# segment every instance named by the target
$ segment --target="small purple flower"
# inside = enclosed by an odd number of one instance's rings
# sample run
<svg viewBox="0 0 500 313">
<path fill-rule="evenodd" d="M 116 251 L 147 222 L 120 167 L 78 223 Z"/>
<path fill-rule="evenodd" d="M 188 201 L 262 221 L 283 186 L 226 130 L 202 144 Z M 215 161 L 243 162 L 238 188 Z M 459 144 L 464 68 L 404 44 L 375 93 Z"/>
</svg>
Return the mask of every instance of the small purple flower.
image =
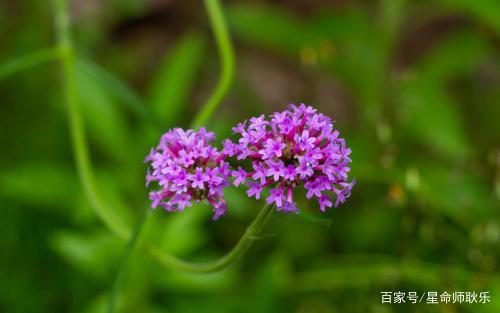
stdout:
<svg viewBox="0 0 500 313">
<path fill-rule="evenodd" d="M 263 116 L 251 118 L 250 123 L 244 122 L 232 129 L 239 137 L 236 144 L 228 140 L 224 144 L 224 154 L 231 156 L 236 156 L 237 160 L 249 159 L 253 162 L 251 168 L 248 172 L 244 170 L 236 176 L 235 185 L 243 183 L 243 171 L 249 188 L 247 193 L 250 197 L 254 196 L 258 199 L 263 189 L 271 185 L 270 195 L 266 198 L 266 202 L 275 204 L 278 211 L 289 212 L 299 212 L 293 198 L 293 191 L 299 186 L 303 186 L 307 192 L 306 197 L 317 199 L 321 212 L 334 205 L 331 196 L 335 197 L 335 207 L 347 200 L 354 185 L 354 181 L 349 182 L 348 178 L 351 149 L 347 148 L 344 139 L 339 137 L 339 133 L 333 126 L 333 120 L 311 107 L 304 104 L 296 105 L 291 104 L 287 110 L 271 114 L 267 119 Z"/>
<path fill-rule="evenodd" d="M 297 172 L 295 166 L 291 164 L 289 164 L 284 170 L 283 178 L 286 180 L 293 181 L 294 181 L 297 174 Z"/>
<path fill-rule="evenodd" d="M 259 151 L 263 156 L 264 159 L 276 157 L 281 157 L 282 155 L 282 151 L 286 146 L 282 141 L 281 137 L 279 137 L 275 140 L 271 139 L 267 139 L 267 140 L 264 145 L 264 149 L 263 149 Z"/>
<path fill-rule="evenodd" d="M 315 171 L 314 172 L 313 166 L 311 161 L 306 159 L 307 158 L 300 158 L 298 162 L 300 164 L 296 168 L 297 173 L 300 175 L 300 179 L 304 179 L 303 180 L 314 175 Z"/>
<path fill-rule="evenodd" d="M 313 145 L 316 140 L 316 138 L 312 137 L 309 136 L 309 131 L 307 130 L 303 130 L 301 135 L 297 134 L 295 134 L 294 139 L 297 144 L 297 146 L 301 151 L 305 151 L 310 148 L 314 146 Z"/>
<path fill-rule="evenodd" d="M 332 205 L 332 204 L 331 200 L 329 196 L 325 194 L 326 195 L 322 195 L 319 200 L 320 209 L 323 213 L 326 209 L 326 207 L 331 207 Z"/>
<path fill-rule="evenodd" d="M 259 180 L 261 185 L 264 185 L 266 181 L 266 169 L 262 163 L 260 162 L 254 162 L 253 165 L 254 173 L 253 171 L 252 178 L 255 180 Z"/>
<path fill-rule="evenodd" d="M 246 121 L 242 123 L 240 123 L 236 126 L 232 128 L 233 132 L 236 133 L 240 133 L 240 134 L 244 132 L 246 127 Z"/>
<path fill-rule="evenodd" d="M 235 155 L 238 151 L 238 145 L 236 145 L 233 143 L 228 139 L 226 139 L 223 143 L 224 149 L 224 153 L 231 157 Z"/>
<path fill-rule="evenodd" d="M 229 185 L 229 177 L 231 173 L 229 165 L 225 160 L 232 143 L 224 143 L 226 152 L 222 153 L 208 144 L 215 139 L 215 133 L 207 132 L 204 127 L 197 131 L 174 128 L 162 136 L 157 147 L 153 148 L 145 161 L 150 163 L 150 167 L 147 171 L 146 181 L 147 185 L 153 182 L 157 183 L 158 189 L 149 193 L 153 209 L 160 205 L 168 211 L 183 211 L 185 207 L 191 207 L 193 200 L 197 202 L 206 199 L 213 207 L 214 214 L 213 219 L 215 220 L 225 213 L 227 208 L 223 195 L 223 189 Z"/>
<path fill-rule="evenodd" d="M 192 188 L 197 188 L 202 190 L 205 189 L 205 182 L 208 182 L 209 178 L 206 174 L 203 173 L 203 169 L 201 167 L 197 167 L 194 174 L 189 174 L 188 177 L 189 180 L 192 181 L 192 185 L 191 183 Z"/>
<path fill-rule="evenodd" d="M 275 161 L 271 159 L 266 162 L 266 163 L 268 167 L 266 172 L 266 176 L 270 176 L 273 177 L 274 181 L 278 181 L 280 177 L 284 176 L 284 165 L 282 161 L 280 160 Z"/>
<path fill-rule="evenodd" d="M 248 182 L 250 188 L 247 191 L 247 195 L 250 197 L 254 196 L 257 200 L 260 199 L 260 195 L 262 191 L 263 188 L 262 185 L 250 181 L 249 184 Z"/>
<path fill-rule="evenodd" d="M 285 213 L 289 213 L 293 212 L 297 214 L 299 213 L 299 212 L 295 203 L 294 202 L 286 201 L 285 201 L 281 207 L 277 207 L 277 210 Z"/>
<path fill-rule="evenodd" d="M 268 204 L 275 203 L 277 207 L 278 208 L 282 207 L 283 201 L 284 201 L 284 197 L 283 192 L 281 188 L 273 188 L 271 189 L 270 190 L 270 195 L 267 199 L 266 201 Z"/>
<path fill-rule="evenodd" d="M 263 113 L 261 116 L 257 117 L 252 117 L 250 120 L 250 127 L 255 128 L 253 129 L 261 128 L 267 125 L 269 123 L 265 120 L 265 116 Z"/>
<path fill-rule="evenodd" d="M 306 198 L 309 199 L 313 196 L 315 196 L 319 198 L 321 198 L 322 194 L 323 193 L 321 193 L 323 189 L 321 185 L 315 180 L 316 181 L 307 181 L 304 185 L 305 189 L 306 187 L 307 193 Z"/>
<path fill-rule="evenodd" d="M 178 208 L 179 211 L 183 211 L 185 207 L 189 207 L 193 205 L 192 204 L 190 200 L 190 197 L 186 194 L 177 194 L 173 196 L 171 200 L 172 204 L 176 204 Z"/>
<path fill-rule="evenodd" d="M 240 167 L 239 167 L 237 171 L 233 171 L 232 174 L 233 177 L 235 177 L 234 183 L 233 181 L 234 186 L 237 186 L 244 183 L 246 179 L 247 175 L 246 171 Z"/>
</svg>

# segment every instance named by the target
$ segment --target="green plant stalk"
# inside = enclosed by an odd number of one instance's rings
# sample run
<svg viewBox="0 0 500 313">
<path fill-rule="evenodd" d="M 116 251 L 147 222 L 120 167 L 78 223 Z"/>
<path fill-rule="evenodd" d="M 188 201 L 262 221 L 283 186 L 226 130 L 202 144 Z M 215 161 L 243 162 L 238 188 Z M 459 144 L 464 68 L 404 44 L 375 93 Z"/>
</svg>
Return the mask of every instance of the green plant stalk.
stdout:
<svg viewBox="0 0 500 313">
<path fill-rule="evenodd" d="M 4 79 L 9 76 L 17 73 L 27 69 L 34 66 L 39 65 L 53 61 L 59 59 L 61 55 L 61 50 L 55 47 L 51 47 L 53 48 L 49 48 L 33 52 L 16 58 L 5 63 L 0 66 L 0 80 Z"/>
<path fill-rule="evenodd" d="M 141 245 L 160 263 L 167 267 L 173 267 L 183 271 L 195 273 L 207 273 L 216 272 L 225 269 L 234 264 L 243 257 L 252 245 L 255 240 L 258 240 L 273 211 L 273 205 L 264 205 L 264 206 L 253 221 L 247 228 L 244 234 L 233 248 L 223 257 L 213 262 L 201 263 L 193 263 L 180 260 L 165 253 L 160 249 L 154 246 L 143 243 L 138 243 Z"/>
<path fill-rule="evenodd" d="M 233 81 L 235 64 L 234 57 L 234 52 L 227 27 L 219 0 L 204 0 L 204 2 L 214 34 L 221 61 L 221 72 L 219 80 L 214 90 L 193 121 L 191 125 L 192 128 L 197 128 L 205 124 L 214 113 L 229 89 Z"/>
<path fill-rule="evenodd" d="M 258 240 L 269 218 L 273 211 L 273 205 L 265 205 L 247 229 L 245 233 L 229 253 L 215 262 L 205 263 L 192 263 L 184 261 L 165 253 L 157 247 L 146 243 L 139 240 L 141 231 L 143 229 L 146 219 L 151 211 L 145 211 L 137 224 L 129 241 L 126 247 L 120 264 L 119 264 L 107 305 L 107 313 L 113 313 L 115 308 L 121 280 L 126 268 L 129 259 L 137 243 L 161 264 L 168 268 L 174 268 L 183 271 L 194 273 L 207 273 L 219 271 L 227 268 L 242 258 L 250 248 L 254 241 Z"/>
<path fill-rule="evenodd" d="M 69 17 L 66 8 L 66 0 L 55 0 L 55 24 L 57 35 L 57 40 L 58 48 L 61 52 L 60 60 L 61 60 L 64 97 L 66 103 L 72 146 L 78 173 L 85 192 L 88 197 L 90 202 L 96 213 L 103 222 L 114 234 L 123 239 L 128 239 L 130 236 L 130 230 L 113 211 L 106 207 L 105 203 L 100 197 L 95 187 L 95 183 L 92 171 L 92 167 L 86 143 L 86 138 L 83 123 L 81 117 L 78 91 L 76 86 L 75 77 L 75 55 L 69 33 Z"/>
<path fill-rule="evenodd" d="M 142 228 L 142 223 L 132 235 L 130 229 L 104 202 L 97 191 L 90 158 L 86 142 L 84 127 L 79 108 L 79 97 L 75 80 L 76 56 L 69 35 L 69 19 L 66 8 L 66 0 L 55 0 L 56 27 L 58 47 L 61 51 L 61 60 L 64 95 L 67 107 L 71 139 L 79 176 L 85 192 L 98 216 L 112 233 L 123 240 L 130 240 L 129 246 L 133 247 L 136 242 L 140 242 L 140 246 L 164 266 L 171 269 L 185 271 L 201 273 L 213 272 L 223 270 L 236 262 L 246 253 L 263 229 L 272 211 L 272 206 L 267 205 L 262 209 L 233 249 L 221 259 L 208 263 L 193 263 L 184 261 L 166 253 L 156 246 L 143 242 L 138 241 L 137 237 Z M 206 118 L 213 114 L 212 110 Z"/>
<path fill-rule="evenodd" d="M 109 297 L 107 305 L 107 312 L 112 313 L 116 305 L 116 301 L 119 293 L 120 284 L 123 279 L 123 276 L 128 263 L 128 261 L 136 245 L 136 243 L 140 237 L 141 231 L 146 220 L 147 215 L 152 211 L 149 210 L 144 210 L 141 215 L 140 219 L 136 225 L 129 241 L 122 256 L 120 264 L 118 265 L 113 284 Z"/>
<path fill-rule="evenodd" d="M 143 118 L 148 120 L 156 128 L 161 129 L 161 124 L 157 117 L 150 112 L 140 97 L 128 86 L 112 74 L 104 69 L 98 64 L 78 53 L 75 61 L 77 69 L 85 72 L 101 83 L 111 92 L 132 110 Z M 0 64 L 0 81 L 18 73 L 36 66 L 55 61 L 59 61 L 67 51 L 63 51 L 60 46 L 56 46 L 49 48 L 43 49 L 13 58 L 4 63 Z"/>
</svg>

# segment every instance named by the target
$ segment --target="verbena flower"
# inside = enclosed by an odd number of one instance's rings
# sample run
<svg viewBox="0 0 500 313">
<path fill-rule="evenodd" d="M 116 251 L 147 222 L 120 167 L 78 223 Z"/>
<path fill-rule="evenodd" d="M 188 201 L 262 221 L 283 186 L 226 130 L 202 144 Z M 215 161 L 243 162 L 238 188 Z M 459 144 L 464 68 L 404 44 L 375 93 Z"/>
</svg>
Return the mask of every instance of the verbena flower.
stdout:
<svg viewBox="0 0 500 313">
<path fill-rule="evenodd" d="M 152 208 L 161 206 L 168 211 L 183 211 L 185 207 L 191 206 L 193 200 L 198 203 L 205 198 L 213 207 L 214 214 L 213 219 L 217 219 L 226 212 L 227 206 L 223 196 L 223 189 L 229 185 L 229 177 L 231 173 L 228 163 L 224 161 L 226 156 L 208 143 L 215 139 L 215 133 L 206 131 L 203 127 L 198 131 L 175 128 L 162 136 L 157 147 L 153 148 L 144 161 L 150 163 L 146 178 L 146 187 L 152 182 L 157 182 L 158 189 L 151 192 Z"/>
<path fill-rule="evenodd" d="M 224 143 L 223 152 L 230 157 L 236 156 L 238 160 L 251 159 L 251 169 L 247 171 L 240 167 L 232 173 L 235 187 L 246 182 L 249 187 L 247 195 L 259 199 L 264 188 L 270 185 L 269 195 L 266 199 L 267 203 L 274 203 L 279 211 L 290 212 L 299 212 L 293 198 L 293 193 L 298 186 L 303 186 L 307 192 L 306 198 L 316 198 L 322 211 L 329 207 L 345 202 L 350 195 L 354 182 L 349 182 L 348 177 L 351 149 L 346 147 L 344 139 L 339 137 L 339 132 L 333 128 L 333 122 L 329 117 L 317 112 L 313 107 L 302 104 L 298 106 L 292 105 L 285 111 L 273 114 L 267 119 L 262 115 L 239 124 L 232 130 L 240 136 L 237 144 L 228 139 Z M 335 202 L 331 199 L 335 195 Z"/>
</svg>

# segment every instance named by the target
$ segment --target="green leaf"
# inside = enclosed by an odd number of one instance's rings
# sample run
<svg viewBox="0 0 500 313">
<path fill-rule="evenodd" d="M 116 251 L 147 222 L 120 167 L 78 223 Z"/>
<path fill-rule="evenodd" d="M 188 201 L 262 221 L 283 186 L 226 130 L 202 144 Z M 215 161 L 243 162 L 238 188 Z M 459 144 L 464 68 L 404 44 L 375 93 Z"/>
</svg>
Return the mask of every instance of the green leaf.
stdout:
<svg viewBox="0 0 500 313">
<path fill-rule="evenodd" d="M 380 111 L 382 107 L 384 82 L 390 62 L 391 50 L 396 35 L 395 30 L 400 21 L 394 17 L 392 21 L 385 20 L 382 25 L 376 24 L 366 11 L 353 8 L 346 8 L 341 10 L 323 11 L 313 18 L 308 26 L 310 33 L 319 38 L 315 47 L 318 60 L 317 63 L 319 67 L 328 70 L 343 81 L 349 88 L 357 91 L 352 94 L 359 103 L 365 107 L 361 112 L 368 119 L 377 119 L 380 115 Z M 401 5 L 390 9 L 386 4 L 383 11 L 402 11 Z M 387 14 L 397 14 L 393 12 L 383 12 Z"/>
<path fill-rule="evenodd" d="M 302 63 L 332 70 L 358 92 L 355 95 L 364 106 L 372 108 L 380 104 L 382 76 L 386 67 L 390 40 L 383 38 L 379 31 L 370 22 L 370 17 L 364 11 L 347 8 L 340 11 L 323 11 L 307 21 L 301 20 L 296 16 L 281 9 L 256 6 L 240 5 L 229 7 L 228 12 L 228 18 L 230 25 L 237 37 L 252 45 L 294 56 L 299 56 Z M 363 110 L 370 116 L 372 111 Z M 393 10 L 399 11 L 399 7 Z"/>
<path fill-rule="evenodd" d="M 56 48 L 48 48 L 10 59 L 0 65 L 0 80 L 4 79 L 13 74 L 20 72 L 37 65 L 56 60 L 60 55 L 60 50 Z"/>
<path fill-rule="evenodd" d="M 170 216 L 161 233 L 162 240 L 161 245 L 164 250 L 175 255 L 188 255 L 188 253 L 195 251 L 207 243 L 207 235 L 202 226 L 203 222 L 210 218 L 209 217 L 211 212 L 209 205 L 200 203 L 199 205 L 195 205 L 181 214 Z M 158 214 L 165 213 L 160 211 Z M 182 233 L 182 237 L 178 235 Z"/>
<path fill-rule="evenodd" d="M 76 73 L 77 84 L 81 101 L 81 107 L 90 136 L 89 137 L 98 144 L 102 152 L 119 160 L 125 160 L 127 156 L 127 144 L 128 132 L 125 119 L 121 111 L 117 109 L 115 101 L 108 92 L 108 90 L 102 86 L 87 72 L 78 67 Z"/>
<path fill-rule="evenodd" d="M 457 104 L 442 90 L 416 83 L 408 88 L 405 88 L 403 102 L 407 107 L 409 111 L 409 119 L 408 126 L 410 133 L 416 140 L 425 144 L 441 154 L 454 159 L 461 159 L 467 156 L 470 150 L 466 137 L 462 119 Z"/>
<path fill-rule="evenodd" d="M 290 281 L 291 261 L 286 255 L 275 251 L 272 255 L 266 256 L 266 260 L 255 272 L 249 282 L 251 287 L 249 289 L 251 293 L 250 296 L 253 299 L 259 299 L 259 301 L 251 301 L 248 308 L 250 312 L 277 312 L 278 310 L 274 301 L 279 295 L 279 290 Z"/>
<path fill-rule="evenodd" d="M 442 154 L 455 159 L 461 159 L 467 156 L 470 150 L 467 140 L 461 113 L 457 102 L 446 91 L 447 84 L 454 79 L 474 69 L 488 52 L 488 47 L 482 37 L 468 31 L 460 31 L 448 37 L 421 59 L 417 68 L 408 80 L 404 82 L 401 89 L 403 94 L 401 98 L 408 117 L 408 126 L 416 139 L 427 144 Z"/>
<path fill-rule="evenodd" d="M 309 24 L 308 29 L 319 37 L 325 38 L 329 38 L 335 42 L 344 44 L 345 43 L 360 41 L 366 38 L 366 34 L 371 30 L 369 17 L 364 11 L 350 8 L 340 10 L 320 10 L 311 20 Z"/>
<path fill-rule="evenodd" d="M 440 165 L 436 162 L 432 163 L 428 162 L 419 165 L 419 173 L 422 183 L 416 195 L 418 201 L 422 201 L 425 207 L 431 206 L 434 210 L 438 210 L 450 218 L 462 224 L 469 225 L 489 218 L 494 211 L 493 197 L 489 195 L 487 184 L 483 179 L 468 172 L 461 173 L 454 170 L 446 164 Z"/>
<path fill-rule="evenodd" d="M 37 163 L 30 163 L 17 166 L 13 166 L 3 170 L 0 176 L 0 194 L 6 197 L 22 203 L 33 205 L 37 207 L 45 206 L 50 209 L 65 207 L 72 202 L 79 190 L 78 182 L 70 169 L 56 164 L 35 162 Z"/>
<path fill-rule="evenodd" d="M 204 42 L 203 36 L 198 33 L 188 33 L 166 54 L 151 84 L 147 99 L 149 104 L 152 109 L 159 117 L 163 125 L 170 127 L 177 123 L 187 103 L 189 95 L 193 87 L 203 58 Z"/>
<path fill-rule="evenodd" d="M 258 45 L 267 49 L 296 54 L 302 47 L 306 46 L 313 41 L 306 30 L 303 23 L 297 17 L 276 8 L 260 6 L 239 5 L 227 8 L 227 16 L 230 27 L 236 35 L 253 45 Z"/>
<path fill-rule="evenodd" d="M 79 233 L 72 231 L 61 231 L 54 234 L 51 239 L 51 244 L 54 250 L 69 263 L 78 269 L 85 273 L 93 275 L 98 278 L 107 277 L 111 277 L 115 270 L 118 258 L 122 250 L 123 242 L 112 235 L 108 232 L 102 232 L 90 234 L 88 232 L 84 233 Z"/>
<path fill-rule="evenodd" d="M 450 8 L 463 11 L 469 14 L 473 17 L 492 28 L 498 33 L 500 33 L 500 20 L 499 16 L 500 8 L 500 2 L 496 0 L 482 0 L 478 1 L 464 0 L 441 0 L 441 2 Z"/>
<path fill-rule="evenodd" d="M 425 287 L 432 286 L 438 289 L 451 285 L 468 289 L 474 280 L 483 281 L 488 290 L 493 287 L 498 285 L 500 276 L 469 271 L 462 267 L 451 264 L 437 264 L 412 260 L 396 259 L 389 256 L 371 255 L 347 256 L 334 258 L 327 262 L 323 259 L 323 265 L 317 264 L 312 268 L 318 269 L 298 274 L 294 279 L 296 284 L 286 284 L 285 287 L 294 287 L 303 292 L 310 292 L 324 290 L 340 290 L 350 287 L 359 290 L 367 289 L 372 291 L 374 287 L 408 285 Z"/>
<path fill-rule="evenodd" d="M 429 85 L 433 85 L 438 84 L 442 86 L 445 82 L 459 75 L 469 72 L 474 69 L 489 51 L 489 48 L 484 38 L 478 33 L 466 30 L 456 32 L 444 39 L 420 60 L 416 74 L 421 83 L 425 83 Z"/>
<path fill-rule="evenodd" d="M 142 233 L 142 239 L 158 246 L 167 253 L 178 256 L 189 256 L 194 252 L 205 246 L 209 238 L 206 231 L 203 227 L 203 223 L 210 219 L 211 207 L 202 201 L 200 204 L 194 204 L 183 212 L 166 212 L 163 210 L 155 210 L 145 224 Z"/>
<path fill-rule="evenodd" d="M 106 90 L 113 94 L 122 103 L 128 106 L 131 110 L 145 118 L 152 120 L 154 117 L 139 95 L 129 86 L 119 78 L 114 75 L 98 64 L 89 59 L 81 57 L 77 60 L 77 65 L 79 69 L 98 81 L 100 85 L 106 88 Z"/>
</svg>

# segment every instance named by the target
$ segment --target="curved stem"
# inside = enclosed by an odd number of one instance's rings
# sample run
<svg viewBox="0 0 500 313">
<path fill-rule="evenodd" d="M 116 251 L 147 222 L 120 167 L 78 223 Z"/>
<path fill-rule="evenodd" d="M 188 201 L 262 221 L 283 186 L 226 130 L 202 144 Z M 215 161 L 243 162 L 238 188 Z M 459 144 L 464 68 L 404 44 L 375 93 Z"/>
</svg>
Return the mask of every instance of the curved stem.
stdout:
<svg viewBox="0 0 500 313">
<path fill-rule="evenodd" d="M 100 197 L 94 186 L 95 186 L 91 163 L 86 143 L 86 138 L 79 106 L 79 97 L 75 79 L 75 54 L 69 34 L 69 18 L 66 8 L 66 0 L 55 0 L 57 41 L 61 54 L 61 59 L 64 96 L 66 103 L 72 146 L 79 176 L 85 191 L 96 213 L 107 227 L 116 235 L 124 240 L 130 237 L 130 229 L 119 219 L 114 210 L 110 209 Z"/>
<path fill-rule="evenodd" d="M 225 21 L 219 0 L 204 0 L 205 5 L 214 34 L 221 61 L 221 74 L 217 85 L 207 101 L 203 106 L 192 123 L 192 128 L 196 128 L 201 126 L 206 123 L 208 119 L 212 116 L 226 94 L 232 82 L 234 74 L 234 52 Z"/>
<path fill-rule="evenodd" d="M 126 247 L 116 273 L 113 283 L 107 306 L 107 312 L 112 313 L 114 310 L 119 290 L 120 284 L 122 280 L 123 273 L 125 272 L 129 259 L 140 236 L 140 234 L 146 219 L 146 217 L 150 211 L 148 210 L 144 210 L 139 221 L 138 222 Z"/>
<path fill-rule="evenodd" d="M 84 126 L 80 113 L 78 92 L 75 79 L 76 58 L 69 34 L 69 19 L 66 8 L 66 0 L 55 0 L 56 12 L 56 25 L 58 46 L 61 51 L 61 60 L 64 95 L 67 107 L 69 125 L 72 144 L 79 177 L 88 198 L 97 215 L 114 235 L 124 240 L 129 240 L 130 250 L 138 242 L 142 248 L 163 265 L 171 269 L 202 273 L 213 272 L 224 269 L 236 262 L 246 253 L 263 229 L 272 211 L 272 206 L 267 205 L 262 209 L 233 249 L 221 259 L 208 263 L 194 263 L 183 261 L 163 251 L 158 247 L 138 240 L 136 236 L 140 233 L 143 224 L 140 223 L 133 236 L 128 225 L 124 223 L 111 207 L 106 204 L 95 187 L 95 181 L 85 135 Z M 213 113 L 213 109 L 198 119 L 203 121 Z M 216 0 L 206 0 L 213 5 L 217 4 Z"/>
<path fill-rule="evenodd" d="M 193 263 L 180 260 L 165 253 L 158 248 L 144 243 L 140 243 L 155 259 L 165 266 L 170 268 L 174 268 L 185 271 L 200 273 L 206 273 L 215 272 L 227 268 L 238 261 L 249 249 L 261 233 L 265 226 L 273 210 L 273 205 L 265 205 L 260 211 L 256 217 L 246 230 L 244 234 L 233 248 L 223 257 L 213 262 L 205 263 Z"/>
</svg>

